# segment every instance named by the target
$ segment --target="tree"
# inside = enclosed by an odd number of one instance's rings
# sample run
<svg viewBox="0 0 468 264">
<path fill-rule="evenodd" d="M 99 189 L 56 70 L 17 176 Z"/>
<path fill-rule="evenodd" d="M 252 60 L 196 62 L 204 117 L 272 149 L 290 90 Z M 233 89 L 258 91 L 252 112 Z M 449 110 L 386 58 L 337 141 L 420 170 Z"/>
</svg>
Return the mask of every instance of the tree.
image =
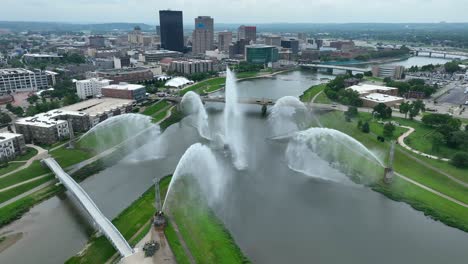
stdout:
<svg viewBox="0 0 468 264">
<path fill-rule="evenodd" d="M 0 113 L 0 124 L 5 125 L 5 124 L 9 124 L 12 120 L 10 116 L 8 114 L 1 112 Z"/>
<path fill-rule="evenodd" d="M 385 137 L 390 138 L 392 137 L 394 132 L 396 128 L 395 127 L 391 122 L 387 122 L 384 126 L 383 131 L 383 136 Z"/>
<path fill-rule="evenodd" d="M 405 114 L 405 118 L 407 118 L 407 115 L 411 107 L 409 102 L 404 102 L 400 104 L 399 109 L 400 113 L 401 113 Z"/>
<path fill-rule="evenodd" d="M 467 149 L 468 151 L 468 132 L 464 131 L 456 131 L 451 133 L 450 138 L 448 142 L 448 144 L 450 147 L 462 149 Z"/>
<path fill-rule="evenodd" d="M 385 77 L 383 80 L 384 84 L 385 82 L 386 84 L 391 82 L 393 80 L 389 77 Z"/>
<path fill-rule="evenodd" d="M 468 168 L 468 153 L 466 152 L 457 152 L 453 157 L 451 161 L 453 165 L 459 168 Z"/>
<path fill-rule="evenodd" d="M 380 103 L 375 106 L 374 106 L 372 114 L 377 114 L 380 118 L 384 119 L 391 118 L 392 114 L 392 109 L 384 104 L 382 103 Z"/>
<path fill-rule="evenodd" d="M 354 117 L 358 116 L 358 111 L 357 107 L 353 106 L 349 106 L 347 111 L 345 113 L 345 117 L 349 118 L 350 119 L 354 118 Z"/>
<path fill-rule="evenodd" d="M 27 101 L 31 104 L 32 104 L 36 103 L 39 99 L 39 98 L 38 96 L 34 94 L 34 95 L 29 96 L 27 99 Z"/>
<path fill-rule="evenodd" d="M 363 80 L 364 76 L 362 73 L 357 73 L 359 74 L 355 74 L 354 77 L 361 80 L 362 78 Z"/>
<path fill-rule="evenodd" d="M 444 66 L 445 71 L 448 73 L 454 74 L 453 73 L 458 71 L 460 70 L 459 63 L 455 61 L 451 61 L 453 62 L 447 62 Z"/>
<path fill-rule="evenodd" d="M 362 126 L 361 130 L 363 131 L 361 132 L 368 133 L 370 132 L 370 126 L 368 122 L 365 122 Z"/>
<path fill-rule="evenodd" d="M 435 132 L 435 133 L 431 135 L 432 150 L 436 152 L 438 152 L 439 151 L 441 146 L 445 144 L 445 136 L 438 132 Z"/>
<path fill-rule="evenodd" d="M 465 127 L 465 131 L 467 131 L 468 133 L 468 124 L 466 124 Z"/>
<path fill-rule="evenodd" d="M 362 124 L 363 126 L 362 120 L 359 120 L 357 124 L 357 128 L 360 129 L 362 128 Z"/>
<path fill-rule="evenodd" d="M 373 76 L 372 75 L 372 71 L 366 71 L 365 73 L 364 71 L 364 76 L 369 77 Z"/>
</svg>

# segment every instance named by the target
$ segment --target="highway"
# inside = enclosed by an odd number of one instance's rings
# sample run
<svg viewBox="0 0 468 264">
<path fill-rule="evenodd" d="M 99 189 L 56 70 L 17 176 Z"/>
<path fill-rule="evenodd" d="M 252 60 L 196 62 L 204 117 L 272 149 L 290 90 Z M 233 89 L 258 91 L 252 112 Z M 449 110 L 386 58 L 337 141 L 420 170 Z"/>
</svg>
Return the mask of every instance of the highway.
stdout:
<svg viewBox="0 0 468 264">
<path fill-rule="evenodd" d="M 122 235 L 117 229 L 104 215 L 80 185 L 67 174 L 53 158 L 47 158 L 41 161 L 54 172 L 56 176 L 60 181 L 75 197 L 89 214 L 101 232 L 105 235 L 118 251 L 122 257 L 126 257 L 131 256 L 134 252 L 133 248 L 128 243 Z"/>
</svg>

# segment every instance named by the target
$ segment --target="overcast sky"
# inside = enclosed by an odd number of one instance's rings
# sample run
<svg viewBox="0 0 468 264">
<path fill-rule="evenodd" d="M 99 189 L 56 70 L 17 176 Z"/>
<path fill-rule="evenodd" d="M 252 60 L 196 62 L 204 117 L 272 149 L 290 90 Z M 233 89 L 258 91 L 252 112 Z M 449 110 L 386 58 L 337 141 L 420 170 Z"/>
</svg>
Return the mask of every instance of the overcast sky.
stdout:
<svg viewBox="0 0 468 264">
<path fill-rule="evenodd" d="M 159 25 L 158 10 L 162 9 L 183 10 L 184 22 L 193 24 L 193 17 L 200 15 L 211 15 L 219 23 L 246 23 L 299 22 L 324 23 L 371 22 L 468 22 L 468 0 L 0 0 L 0 20 L 25 21 L 93 22 L 141 22 Z"/>
</svg>

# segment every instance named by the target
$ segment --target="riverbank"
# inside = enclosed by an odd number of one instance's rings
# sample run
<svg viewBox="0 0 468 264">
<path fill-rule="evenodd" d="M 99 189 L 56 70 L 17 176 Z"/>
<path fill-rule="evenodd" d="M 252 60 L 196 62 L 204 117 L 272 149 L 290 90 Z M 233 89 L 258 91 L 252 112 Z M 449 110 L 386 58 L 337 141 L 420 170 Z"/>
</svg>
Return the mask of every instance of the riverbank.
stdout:
<svg viewBox="0 0 468 264">
<path fill-rule="evenodd" d="M 433 219 L 440 221 L 447 225 L 457 228 L 464 231 L 468 231 L 468 208 L 460 205 L 426 190 L 400 177 L 396 176 L 391 184 L 386 184 L 381 181 L 369 186 L 374 190 L 384 195 L 393 200 L 405 202 L 417 210 L 422 212 Z M 432 170 L 408 158 L 398 145 L 395 153 L 394 166 L 395 171 L 401 173 L 405 176 L 413 180 L 456 199 L 463 201 L 467 200 L 465 193 L 467 190 Z M 351 136 L 363 144 L 369 149 L 382 153 L 389 153 L 389 144 L 379 142 L 374 135 L 364 133 L 357 129 L 357 124 L 356 120 L 349 122 L 344 121 L 344 115 L 340 112 L 332 112 L 319 116 L 320 122 L 326 127 L 336 129 Z"/>
</svg>

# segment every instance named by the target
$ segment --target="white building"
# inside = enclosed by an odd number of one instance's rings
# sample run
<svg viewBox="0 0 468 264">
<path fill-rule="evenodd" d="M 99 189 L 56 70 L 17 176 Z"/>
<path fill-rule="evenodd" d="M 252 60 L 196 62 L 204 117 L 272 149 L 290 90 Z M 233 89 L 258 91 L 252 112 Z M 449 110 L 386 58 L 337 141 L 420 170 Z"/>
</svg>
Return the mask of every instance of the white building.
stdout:
<svg viewBox="0 0 468 264">
<path fill-rule="evenodd" d="M 84 99 L 91 98 L 101 94 L 101 89 L 102 87 L 110 85 L 111 80 L 98 78 L 90 78 L 92 79 L 81 80 L 76 82 L 76 87 L 77 93 L 79 98 Z"/>
<path fill-rule="evenodd" d="M 170 63 L 170 70 L 176 72 L 189 75 L 195 73 L 206 72 L 213 71 L 213 61 L 211 60 L 200 60 L 193 59 L 189 60 L 175 60 Z"/>
<path fill-rule="evenodd" d="M 48 88 L 55 85 L 55 76 L 58 73 L 47 71 L 35 70 L 33 71 L 22 68 L 11 68 L 7 69 L 0 69 L 0 93 L 13 92 L 24 92 L 35 91 Z"/>
<path fill-rule="evenodd" d="M 0 133 L 0 159 L 3 160 L 9 160 L 14 158 L 18 155 L 20 155 L 24 153 L 26 148 L 25 147 L 25 143 L 23 135 L 19 134 L 11 133 Z"/>
</svg>

